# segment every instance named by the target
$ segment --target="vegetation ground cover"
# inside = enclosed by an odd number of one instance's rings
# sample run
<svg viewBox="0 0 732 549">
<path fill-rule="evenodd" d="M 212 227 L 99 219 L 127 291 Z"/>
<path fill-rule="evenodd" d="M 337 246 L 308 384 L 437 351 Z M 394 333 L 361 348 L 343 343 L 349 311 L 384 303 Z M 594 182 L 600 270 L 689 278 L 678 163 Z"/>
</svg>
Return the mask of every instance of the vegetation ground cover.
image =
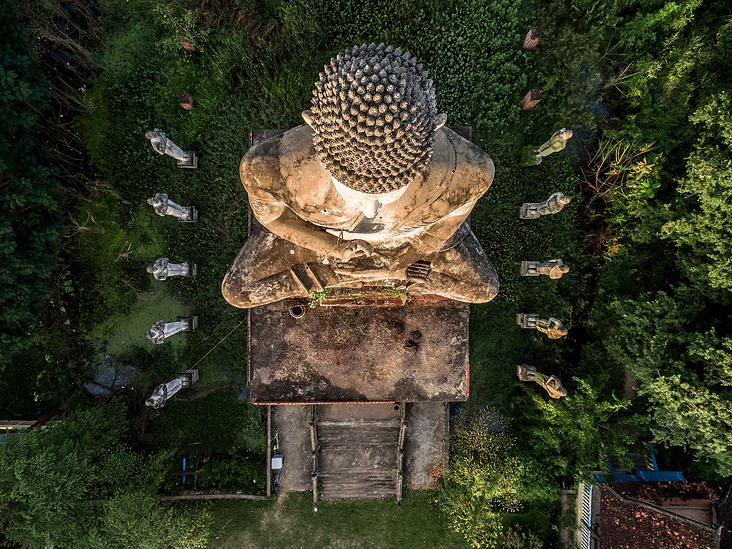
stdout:
<svg viewBox="0 0 732 549">
<path fill-rule="evenodd" d="M 499 274 L 502 289 L 493 303 L 471 307 L 471 402 L 462 413 L 480 425 L 486 409 L 502 419 L 494 439 L 453 455 L 453 472 L 480 463 L 481 476 L 446 476 L 440 493 L 409 493 L 400 516 L 390 502 L 326 503 L 314 517 L 305 496 L 292 494 L 279 503 L 217 503 L 209 507 L 222 545 L 284 546 L 296 539 L 357 546 L 367 539 L 382 547 L 400 539 L 402 545 L 461 546 L 450 527 L 479 544 L 509 544 L 494 535 L 518 523 L 533 528 L 550 547 L 557 542 L 557 490 L 593 470 L 607 471 L 607 458 L 649 441 L 657 442 L 665 467 L 684 469 L 687 478 L 720 479 L 732 475 L 731 382 L 729 239 L 731 20 L 728 6 L 713 0 L 689 0 L 669 3 L 560 1 L 549 6 L 501 0 L 360 2 L 350 0 L 278 1 L 107 0 L 93 16 L 94 32 L 74 22 L 61 41 L 30 42 L 9 1 L 0 21 L 4 38 L 0 84 L 2 119 L 11 121 L 0 142 L 0 306 L 0 408 L 7 417 L 80 410 L 97 404 L 82 392 L 82 384 L 100 364 L 136 368 L 135 380 L 121 396 L 127 403 L 118 421 L 129 425 L 106 442 L 127 460 L 128 448 L 154 460 L 146 494 L 178 482 L 154 475 L 175 472 L 182 457 L 200 460 L 204 482 L 225 487 L 262 485 L 257 466 L 263 447 L 261 415 L 245 401 L 246 334 L 243 313 L 224 303 L 219 283 L 246 237 L 246 198 L 236 171 L 251 128 L 287 128 L 298 124 L 318 72 L 331 56 L 356 43 L 388 42 L 410 50 L 429 69 L 449 124 L 473 126 L 473 138 L 496 162 L 496 182 L 472 213 L 472 227 Z M 58 110 L 57 73 L 73 64 L 94 66 L 94 77 L 75 88 L 76 122 L 89 162 L 82 192 L 65 178 L 59 154 L 47 161 L 40 140 L 46 81 L 51 82 L 52 111 Z M 112 496 L 110 485 L 122 490 L 97 518 L 100 531 L 117 531 L 138 514 L 132 503 L 140 487 L 125 484 L 103 468 L 89 490 Z M 173 401 L 153 415 L 141 403 L 155 384 L 194 364 L 201 371 L 198 399 Z M 142 134 L 159 126 L 180 145 L 199 154 L 198 170 L 181 170 L 152 150 Z M 199 315 L 200 329 L 156 348 L 141 336 L 153 321 L 191 313 Z M 522 149 L 540 144 L 563 125 L 577 130 L 569 148 L 534 167 L 519 166 Z M 561 378 L 571 396 L 554 402 L 534 386 L 517 382 L 514 367 L 524 361 Z M 143 200 L 162 189 L 179 203 L 197 205 L 202 218 L 194 225 L 156 217 Z M 517 311 L 559 317 L 571 331 L 567 340 L 551 341 L 515 326 Z M 542 200 L 556 190 L 575 198 L 561 214 L 530 222 L 517 220 L 521 202 Z M 198 262 L 197 278 L 155 282 L 144 267 L 159 256 Z M 572 270 L 559 281 L 518 277 L 519 261 L 562 258 Z M 47 38 L 42 22 L 58 30 L 61 4 L 37 2 L 31 8 L 34 31 Z M 37 479 L 24 496 L 0 476 L 0 505 L 28 497 L 46 486 Z M 54 528 L 24 531 L 21 515 L 13 516 L 28 548 L 45 544 Z M 181 531 L 174 514 L 145 498 L 149 517 Z M 535 51 L 521 50 L 522 35 L 540 22 L 545 37 Z M 531 112 L 518 109 L 528 88 L 541 89 L 543 101 Z M 639 382 L 637 399 L 623 400 L 627 369 Z M 6 446 L 7 471 L 28 471 Z M 187 112 L 178 105 L 178 93 L 191 93 L 195 107 Z M 51 541 L 60 546 L 83 547 L 64 533 Z M 81 491 L 70 498 L 80 514 L 88 513 Z M 500 504 L 509 494 L 522 494 L 517 508 Z M 292 538 L 278 533 L 277 523 L 291 526 Z M 196 546 L 196 533 L 173 546 Z M 491 450 L 501 445 L 511 450 L 498 458 Z M 516 467 L 506 471 L 497 465 L 516 459 Z M 206 524 L 203 507 L 190 510 Z M 387 516 L 377 527 L 370 515 Z"/>
</svg>

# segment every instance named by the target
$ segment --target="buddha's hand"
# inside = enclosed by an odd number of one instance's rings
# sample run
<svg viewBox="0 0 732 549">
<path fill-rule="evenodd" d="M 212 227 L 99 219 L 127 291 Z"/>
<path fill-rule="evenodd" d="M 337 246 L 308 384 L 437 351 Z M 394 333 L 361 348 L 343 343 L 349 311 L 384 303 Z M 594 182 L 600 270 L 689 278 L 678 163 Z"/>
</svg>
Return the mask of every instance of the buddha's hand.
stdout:
<svg viewBox="0 0 732 549">
<path fill-rule="evenodd" d="M 371 256 L 374 251 L 372 245 L 363 240 L 344 240 L 339 243 L 336 254 L 341 261 L 347 262 L 354 258 L 365 256 Z"/>
</svg>

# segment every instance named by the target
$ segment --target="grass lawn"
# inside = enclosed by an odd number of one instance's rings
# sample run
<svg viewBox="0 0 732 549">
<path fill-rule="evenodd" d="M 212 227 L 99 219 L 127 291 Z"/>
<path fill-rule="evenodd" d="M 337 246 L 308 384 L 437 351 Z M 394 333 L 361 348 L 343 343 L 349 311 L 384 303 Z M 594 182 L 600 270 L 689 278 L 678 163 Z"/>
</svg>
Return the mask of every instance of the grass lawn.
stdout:
<svg viewBox="0 0 732 549">
<path fill-rule="evenodd" d="M 221 500 L 208 503 L 214 517 L 212 547 L 231 549 L 328 548 L 389 548 L 422 547 L 447 549 L 469 547 L 462 537 L 449 531 L 436 502 L 439 493 L 431 491 L 407 492 L 398 511 L 394 499 L 369 501 L 320 501 L 317 514 L 312 512 L 312 495 L 307 493 L 283 493 L 273 502 Z"/>
</svg>

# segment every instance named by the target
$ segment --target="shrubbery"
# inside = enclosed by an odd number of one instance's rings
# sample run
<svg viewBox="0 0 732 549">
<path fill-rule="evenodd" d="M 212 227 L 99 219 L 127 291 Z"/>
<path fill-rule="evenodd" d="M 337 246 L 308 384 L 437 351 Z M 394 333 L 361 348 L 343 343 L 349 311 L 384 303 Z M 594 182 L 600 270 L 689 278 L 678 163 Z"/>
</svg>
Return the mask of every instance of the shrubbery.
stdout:
<svg viewBox="0 0 732 549">
<path fill-rule="evenodd" d="M 48 95 L 46 80 L 40 69 L 30 55 L 28 29 L 22 25 L 15 14 L 15 1 L 1 0 L 0 10 L 0 116 L 3 126 L 0 136 L 0 367 L 10 354 L 29 343 L 40 311 L 51 293 L 50 278 L 55 269 L 62 230 L 60 199 L 61 189 L 51 170 L 45 166 L 46 153 L 38 142 L 36 122 L 38 112 L 47 107 Z"/>
<path fill-rule="evenodd" d="M 516 448 L 515 440 L 507 429 L 506 423 L 495 410 L 466 407 L 451 421 L 450 446 L 450 460 L 443 479 L 442 506 L 446 513 L 451 527 L 465 536 L 468 542 L 477 547 L 501 547 L 504 529 L 503 525 L 505 514 L 521 512 L 527 502 L 533 502 L 534 490 L 529 484 L 529 479 L 533 474 L 533 459 L 519 453 Z"/>
<path fill-rule="evenodd" d="M 203 547 L 206 534 L 207 515 L 203 510 L 168 509 L 152 499 L 163 479 L 163 462 L 166 454 L 146 455 L 135 452 L 121 441 L 126 428 L 125 410 L 118 405 L 77 411 L 37 429 L 7 440 L 0 447 L 0 507 L 7 522 L 6 536 L 29 549 L 50 547 L 77 549 L 104 547 L 194 548 Z"/>
</svg>

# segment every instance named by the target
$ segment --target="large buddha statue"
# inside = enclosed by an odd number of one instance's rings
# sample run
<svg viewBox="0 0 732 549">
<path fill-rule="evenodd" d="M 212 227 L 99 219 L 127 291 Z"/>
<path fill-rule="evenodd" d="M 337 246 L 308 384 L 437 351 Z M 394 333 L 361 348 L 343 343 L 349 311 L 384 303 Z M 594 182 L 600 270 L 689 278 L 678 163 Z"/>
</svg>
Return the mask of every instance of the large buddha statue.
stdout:
<svg viewBox="0 0 732 549">
<path fill-rule="evenodd" d="M 493 300 L 499 288 L 496 273 L 466 221 L 479 198 L 490 188 L 495 168 L 488 154 L 444 126 L 447 116 L 437 113 L 434 87 L 420 63 L 399 49 L 369 44 L 354 48 L 333 58 L 314 86 L 312 107 L 301 114 L 306 123 L 253 146 L 241 160 L 240 176 L 256 219 L 268 230 L 251 235 L 227 273 L 222 285 L 223 296 L 234 306 L 248 308 L 288 298 L 306 297 L 310 291 L 331 287 L 346 288 L 385 286 L 404 289 L 409 294 L 432 294 L 474 304 Z"/>
</svg>

